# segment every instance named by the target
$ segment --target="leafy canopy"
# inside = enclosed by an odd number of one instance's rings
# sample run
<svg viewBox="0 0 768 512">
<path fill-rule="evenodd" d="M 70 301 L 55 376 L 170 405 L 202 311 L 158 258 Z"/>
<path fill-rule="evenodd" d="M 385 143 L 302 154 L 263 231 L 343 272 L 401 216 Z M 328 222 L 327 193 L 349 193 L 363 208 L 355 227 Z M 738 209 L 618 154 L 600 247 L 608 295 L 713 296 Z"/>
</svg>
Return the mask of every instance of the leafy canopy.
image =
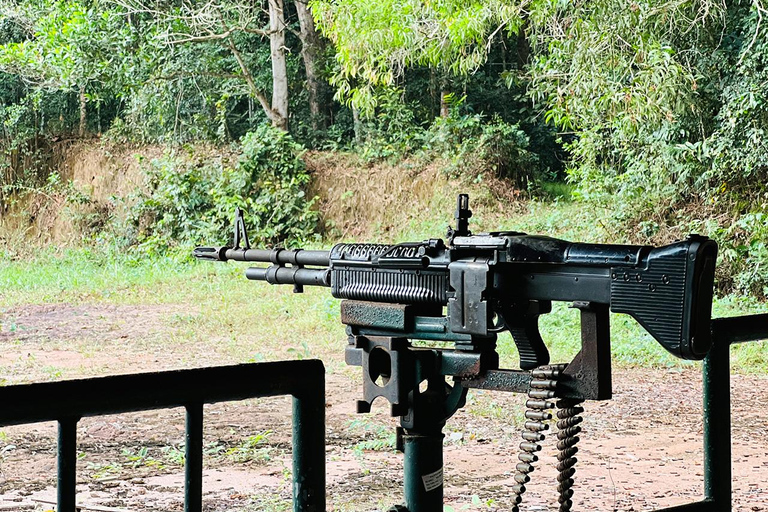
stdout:
<svg viewBox="0 0 768 512">
<path fill-rule="evenodd" d="M 409 0 L 385 0 L 373 2 L 366 0 L 346 0 L 339 2 L 324 0 L 314 0 L 311 4 L 320 30 L 335 44 L 338 69 L 331 81 L 337 87 L 337 98 L 350 102 L 367 114 L 371 114 L 375 105 L 375 89 L 380 86 L 392 86 L 402 77 L 405 69 L 414 66 L 427 66 L 455 75 L 468 75 L 486 62 L 492 39 L 502 31 L 515 35 L 523 24 L 523 12 L 520 4 L 498 0 L 439 0 L 435 1 Z"/>
</svg>

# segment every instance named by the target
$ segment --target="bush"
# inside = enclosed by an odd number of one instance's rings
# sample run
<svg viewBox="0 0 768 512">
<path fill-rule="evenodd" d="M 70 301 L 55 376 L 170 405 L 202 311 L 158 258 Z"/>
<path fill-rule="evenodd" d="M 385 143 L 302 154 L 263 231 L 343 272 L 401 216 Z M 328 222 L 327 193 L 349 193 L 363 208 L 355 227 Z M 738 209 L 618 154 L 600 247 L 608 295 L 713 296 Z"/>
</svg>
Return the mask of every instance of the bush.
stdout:
<svg viewBox="0 0 768 512">
<path fill-rule="evenodd" d="M 726 232 L 726 237 L 730 240 L 730 244 L 722 244 L 721 254 L 724 260 L 732 265 L 734 289 L 742 294 L 755 296 L 763 299 L 768 298 L 768 214 L 759 212 L 742 215 Z"/>
<path fill-rule="evenodd" d="M 439 153 L 451 159 L 451 171 L 462 174 L 477 175 L 487 172 L 498 178 L 510 179 L 517 188 L 527 190 L 545 175 L 540 168 L 537 156 L 528 150 L 529 142 L 528 137 L 517 124 L 509 124 L 497 117 L 492 118 L 490 122 L 485 122 L 483 115 L 463 115 L 437 119 L 432 127 L 426 134 L 424 147 L 425 151 Z"/>
<path fill-rule="evenodd" d="M 368 162 L 390 158 L 402 158 L 411 153 L 419 147 L 420 140 L 419 136 L 424 130 L 418 123 L 414 114 L 415 106 L 404 102 L 402 89 L 385 89 L 378 93 L 376 111 L 373 117 L 360 123 L 358 129 L 361 142 L 358 148 L 358 152 L 363 159 Z"/>
<path fill-rule="evenodd" d="M 141 193 L 131 210 L 129 221 L 137 230 L 136 240 L 141 248 L 151 253 L 163 252 L 175 247 L 186 248 L 199 243 L 214 244 L 232 241 L 223 239 L 224 233 L 230 233 L 234 209 L 240 206 L 246 213 L 250 239 L 253 244 L 266 245 L 301 242 L 314 236 L 319 215 L 311 208 L 315 200 L 306 198 L 305 189 L 309 176 L 302 160 L 302 148 L 285 132 L 264 125 L 254 132 L 247 134 L 241 142 L 241 155 L 235 167 L 229 167 L 220 159 L 194 160 L 177 155 L 170 155 L 152 161 L 147 172 L 147 192 Z"/>
</svg>

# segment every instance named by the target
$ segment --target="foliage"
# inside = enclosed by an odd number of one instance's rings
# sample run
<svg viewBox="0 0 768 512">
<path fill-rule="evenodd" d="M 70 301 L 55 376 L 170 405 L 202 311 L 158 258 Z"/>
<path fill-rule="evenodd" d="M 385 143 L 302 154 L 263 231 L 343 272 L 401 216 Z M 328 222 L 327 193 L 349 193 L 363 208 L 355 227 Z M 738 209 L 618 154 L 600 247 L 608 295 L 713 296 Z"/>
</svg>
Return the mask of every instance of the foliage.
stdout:
<svg viewBox="0 0 768 512">
<path fill-rule="evenodd" d="M 116 140 L 151 142 L 185 142 L 195 140 L 234 141 L 261 124 L 267 116 L 272 78 L 269 45 L 264 43 L 270 36 L 266 12 L 234 0 L 215 5 L 196 2 L 163 4 L 147 3 L 137 0 L 0 0 L 0 122 L 19 118 L 35 122 L 21 122 L 15 139 L 22 143 L 37 135 L 67 136 L 80 124 L 81 92 L 87 102 L 85 125 L 92 134 L 106 132 L 114 122 L 117 133 L 109 134 Z M 286 14 L 287 43 L 287 66 L 291 111 L 301 116 L 304 125 L 310 124 L 295 8 Z M 49 96 L 65 106 L 46 110 Z M 20 116 L 11 109 L 24 109 Z M 318 53 L 327 60 L 333 56 Z"/>
<path fill-rule="evenodd" d="M 125 68 L 131 65 L 132 59 L 116 60 L 127 55 L 134 38 L 129 26 L 106 10 L 97 2 L 82 2 L 75 0 L 60 0 L 46 5 L 24 4 L 20 13 L 30 24 L 31 37 L 18 42 L 11 42 L 0 47 L 0 63 L 8 70 L 12 70 L 25 79 L 46 88 L 75 89 L 88 86 L 89 82 L 96 81 L 102 85 L 121 80 L 125 75 Z"/>
<path fill-rule="evenodd" d="M 534 14 L 532 37 L 537 56 L 531 64 L 533 94 L 548 105 L 547 119 L 566 130 L 578 131 L 578 137 L 569 144 L 572 158 L 570 177 L 579 185 L 579 197 L 604 204 L 619 203 L 619 216 L 627 216 L 662 199 L 676 200 L 689 197 L 698 169 L 692 152 L 705 134 L 703 125 L 709 99 L 703 94 L 695 59 L 700 45 L 707 45 L 712 35 L 706 29 L 721 20 L 722 6 L 704 0 L 684 3 L 660 0 L 632 5 L 628 10 L 622 2 L 604 0 L 597 3 L 576 2 L 571 4 L 540 2 Z"/>
<path fill-rule="evenodd" d="M 522 5 L 514 3 L 492 0 L 468 3 L 456 0 L 444 0 L 437 2 L 406 1 L 394 0 L 371 2 L 367 0 L 347 0 L 340 2 L 317 0 L 312 3 L 316 20 L 324 34 L 335 44 L 339 70 L 331 81 L 337 88 L 337 98 L 351 102 L 365 114 L 372 115 L 376 104 L 376 87 L 394 85 L 406 69 L 413 66 L 434 67 L 456 75 L 465 75 L 479 68 L 487 59 L 490 38 L 502 31 L 515 34 L 522 25 Z"/>
<path fill-rule="evenodd" d="M 147 191 L 141 194 L 132 209 L 131 223 L 137 230 L 137 239 L 142 249 L 152 253 L 159 253 L 174 247 L 187 248 L 204 240 L 220 239 L 222 233 L 229 232 L 235 208 L 240 207 L 248 214 L 249 232 L 252 243 L 264 245 L 300 241 L 312 236 L 317 222 L 317 213 L 311 209 L 315 199 L 306 198 L 304 189 L 309 179 L 301 158 L 301 147 L 285 132 L 264 125 L 243 139 L 240 159 L 236 166 L 228 167 L 221 161 L 198 162 L 174 153 L 153 161 L 147 171 Z"/>
<path fill-rule="evenodd" d="M 496 178 L 507 179 L 520 188 L 527 189 L 535 182 L 548 177 L 548 169 L 542 169 L 537 155 L 529 150 L 530 139 L 518 124 L 509 124 L 496 115 L 488 119 L 483 114 L 470 114 L 465 104 L 466 98 L 456 99 L 453 95 L 449 96 L 451 116 L 435 118 L 431 124 L 419 123 L 415 115 L 419 107 L 404 100 L 405 90 L 394 88 L 383 88 L 377 94 L 375 113 L 372 117 L 362 121 L 359 129 L 362 140 L 356 148 L 358 154 L 367 162 L 385 159 L 400 159 L 410 155 L 416 155 L 424 160 L 438 157 L 450 160 L 448 171 L 453 174 L 477 178 L 480 174 L 488 173 Z"/>
<path fill-rule="evenodd" d="M 143 45 L 148 58 L 154 67 L 144 80 L 136 84 L 128 95 L 117 128 L 128 134 L 130 139 L 142 141 L 182 142 L 206 140 L 224 142 L 236 140 L 265 121 L 266 117 L 249 90 L 236 60 L 226 46 L 215 40 L 181 44 L 168 41 L 170 30 L 189 32 L 193 29 L 182 22 L 163 19 L 146 20 L 151 28 L 145 30 L 156 37 Z M 254 48 L 242 56 L 245 66 L 253 70 L 255 83 L 262 88 L 269 88 L 269 52 L 256 35 L 239 34 L 232 38 L 240 48 Z M 296 63 L 291 63 L 292 80 L 298 80 Z"/>
<path fill-rule="evenodd" d="M 414 106 L 404 103 L 402 98 L 403 90 L 383 89 L 375 106 L 375 115 L 362 123 L 363 141 L 356 150 L 365 161 L 394 158 L 399 159 L 409 155 L 416 155 L 424 160 L 438 157 L 450 160 L 447 172 L 474 178 L 486 173 L 496 178 L 508 180 L 517 187 L 526 190 L 537 182 L 549 177 L 546 169 L 542 169 L 537 155 L 530 151 L 530 138 L 518 125 L 505 122 L 497 115 L 488 120 L 483 114 L 465 114 L 464 99 L 452 101 L 451 116 L 436 118 L 430 126 L 422 127 L 414 117 Z"/>
<path fill-rule="evenodd" d="M 763 3 L 757 0 L 751 3 L 739 2 L 730 7 L 727 26 L 728 30 L 721 46 L 713 52 L 711 69 L 723 81 L 718 93 L 719 107 L 715 119 L 715 128 L 710 138 L 705 141 L 702 151 L 707 161 L 711 161 L 711 168 L 704 173 L 703 178 L 714 188 L 724 187 L 742 189 L 745 193 L 764 192 L 768 181 L 768 90 L 768 29 L 764 19 L 768 13 Z"/>
<path fill-rule="evenodd" d="M 356 419 L 349 422 L 349 430 L 365 438 L 356 443 L 353 449 L 357 457 L 361 457 L 364 451 L 390 451 L 396 448 L 396 432 L 388 425 L 377 423 L 367 419 Z"/>
<path fill-rule="evenodd" d="M 267 443 L 268 439 L 272 433 L 271 431 L 265 431 L 248 437 L 242 442 L 236 446 L 226 450 L 225 455 L 233 461 L 239 463 L 253 462 L 262 463 L 270 460 L 271 456 L 270 453 L 271 449 Z"/>
<path fill-rule="evenodd" d="M 768 214 L 763 212 L 746 214 L 741 217 L 727 229 L 720 229 L 713 235 L 724 240 L 721 244 L 721 258 L 732 266 L 733 288 L 742 294 L 768 298 Z"/>
<path fill-rule="evenodd" d="M 384 88 L 377 93 L 377 103 L 374 115 L 362 122 L 358 129 L 360 141 L 356 151 L 367 161 L 390 158 L 398 158 L 413 152 L 419 145 L 419 137 L 423 131 L 414 114 L 414 105 L 405 103 L 403 99 L 403 90 L 395 88 Z"/>
<path fill-rule="evenodd" d="M 452 117 L 438 119 L 428 132 L 426 146 L 436 153 L 450 155 L 453 171 L 473 176 L 487 172 L 497 178 L 506 179 L 519 188 L 526 190 L 537 180 L 542 178 L 543 174 L 538 167 L 537 156 L 528 150 L 529 138 L 518 126 L 509 124 L 496 117 L 485 123 L 483 115 L 457 115 Z"/>
</svg>

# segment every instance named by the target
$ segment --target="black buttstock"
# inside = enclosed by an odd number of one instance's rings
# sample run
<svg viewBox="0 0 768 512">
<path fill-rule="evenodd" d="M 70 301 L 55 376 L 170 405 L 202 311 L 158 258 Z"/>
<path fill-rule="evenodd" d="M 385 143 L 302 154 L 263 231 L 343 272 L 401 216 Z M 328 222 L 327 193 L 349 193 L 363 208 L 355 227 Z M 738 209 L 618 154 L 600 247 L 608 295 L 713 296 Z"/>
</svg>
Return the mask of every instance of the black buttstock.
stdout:
<svg viewBox="0 0 768 512">
<path fill-rule="evenodd" d="M 611 311 L 632 315 L 667 351 L 680 358 L 695 360 L 704 359 L 712 345 L 711 326 L 711 313 L 717 245 L 714 241 L 694 235 L 685 241 L 650 250 L 644 268 L 613 268 L 611 276 Z"/>
</svg>

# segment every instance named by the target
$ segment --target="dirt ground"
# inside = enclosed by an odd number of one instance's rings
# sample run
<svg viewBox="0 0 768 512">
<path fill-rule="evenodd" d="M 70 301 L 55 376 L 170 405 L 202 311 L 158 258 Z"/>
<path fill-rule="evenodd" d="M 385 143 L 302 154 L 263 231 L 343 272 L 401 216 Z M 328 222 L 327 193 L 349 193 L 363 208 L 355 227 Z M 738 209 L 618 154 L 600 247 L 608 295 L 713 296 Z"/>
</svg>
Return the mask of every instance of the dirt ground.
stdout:
<svg viewBox="0 0 768 512">
<path fill-rule="evenodd" d="M 642 511 L 698 500 L 703 493 L 701 379 L 697 370 L 614 369 L 614 400 L 587 403 L 576 476 L 574 510 L 615 511 Z M 5 384 L 240 362 L 206 345 L 173 343 L 173 316 L 187 312 L 184 306 L 119 306 L 55 304 L 20 308 L 0 313 L 0 377 Z M 82 419 L 78 427 L 78 502 L 85 510 L 183 510 L 183 411 L 176 409 Z M 290 499 L 290 401 L 286 397 L 206 405 L 204 499 L 206 510 L 287 510 Z M 378 402 L 370 415 L 355 415 L 353 405 L 362 392 L 357 368 L 344 367 L 341 335 L 338 353 L 321 354 L 327 365 L 327 470 L 329 510 L 382 510 L 400 501 L 402 480 L 401 455 L 392 449 L 392 433 L 396 423 Z M 466 407 L 450 420 L 446 429 L 445 456 L 446 504 L 456 511 L 509 510 L 519 434 L 515 422 L 522 410 L 523 396 L 473 391 Z M 734 374 L 732 381 L 734 511 L 768 511 L 768 377 Z M 50 510 L 55 499 L 55 423 L 5 427 L 0 432 L 0 510 Z M 553 440 L 548 437 L 521 510 L 557 511 Z"/>
</svg>

